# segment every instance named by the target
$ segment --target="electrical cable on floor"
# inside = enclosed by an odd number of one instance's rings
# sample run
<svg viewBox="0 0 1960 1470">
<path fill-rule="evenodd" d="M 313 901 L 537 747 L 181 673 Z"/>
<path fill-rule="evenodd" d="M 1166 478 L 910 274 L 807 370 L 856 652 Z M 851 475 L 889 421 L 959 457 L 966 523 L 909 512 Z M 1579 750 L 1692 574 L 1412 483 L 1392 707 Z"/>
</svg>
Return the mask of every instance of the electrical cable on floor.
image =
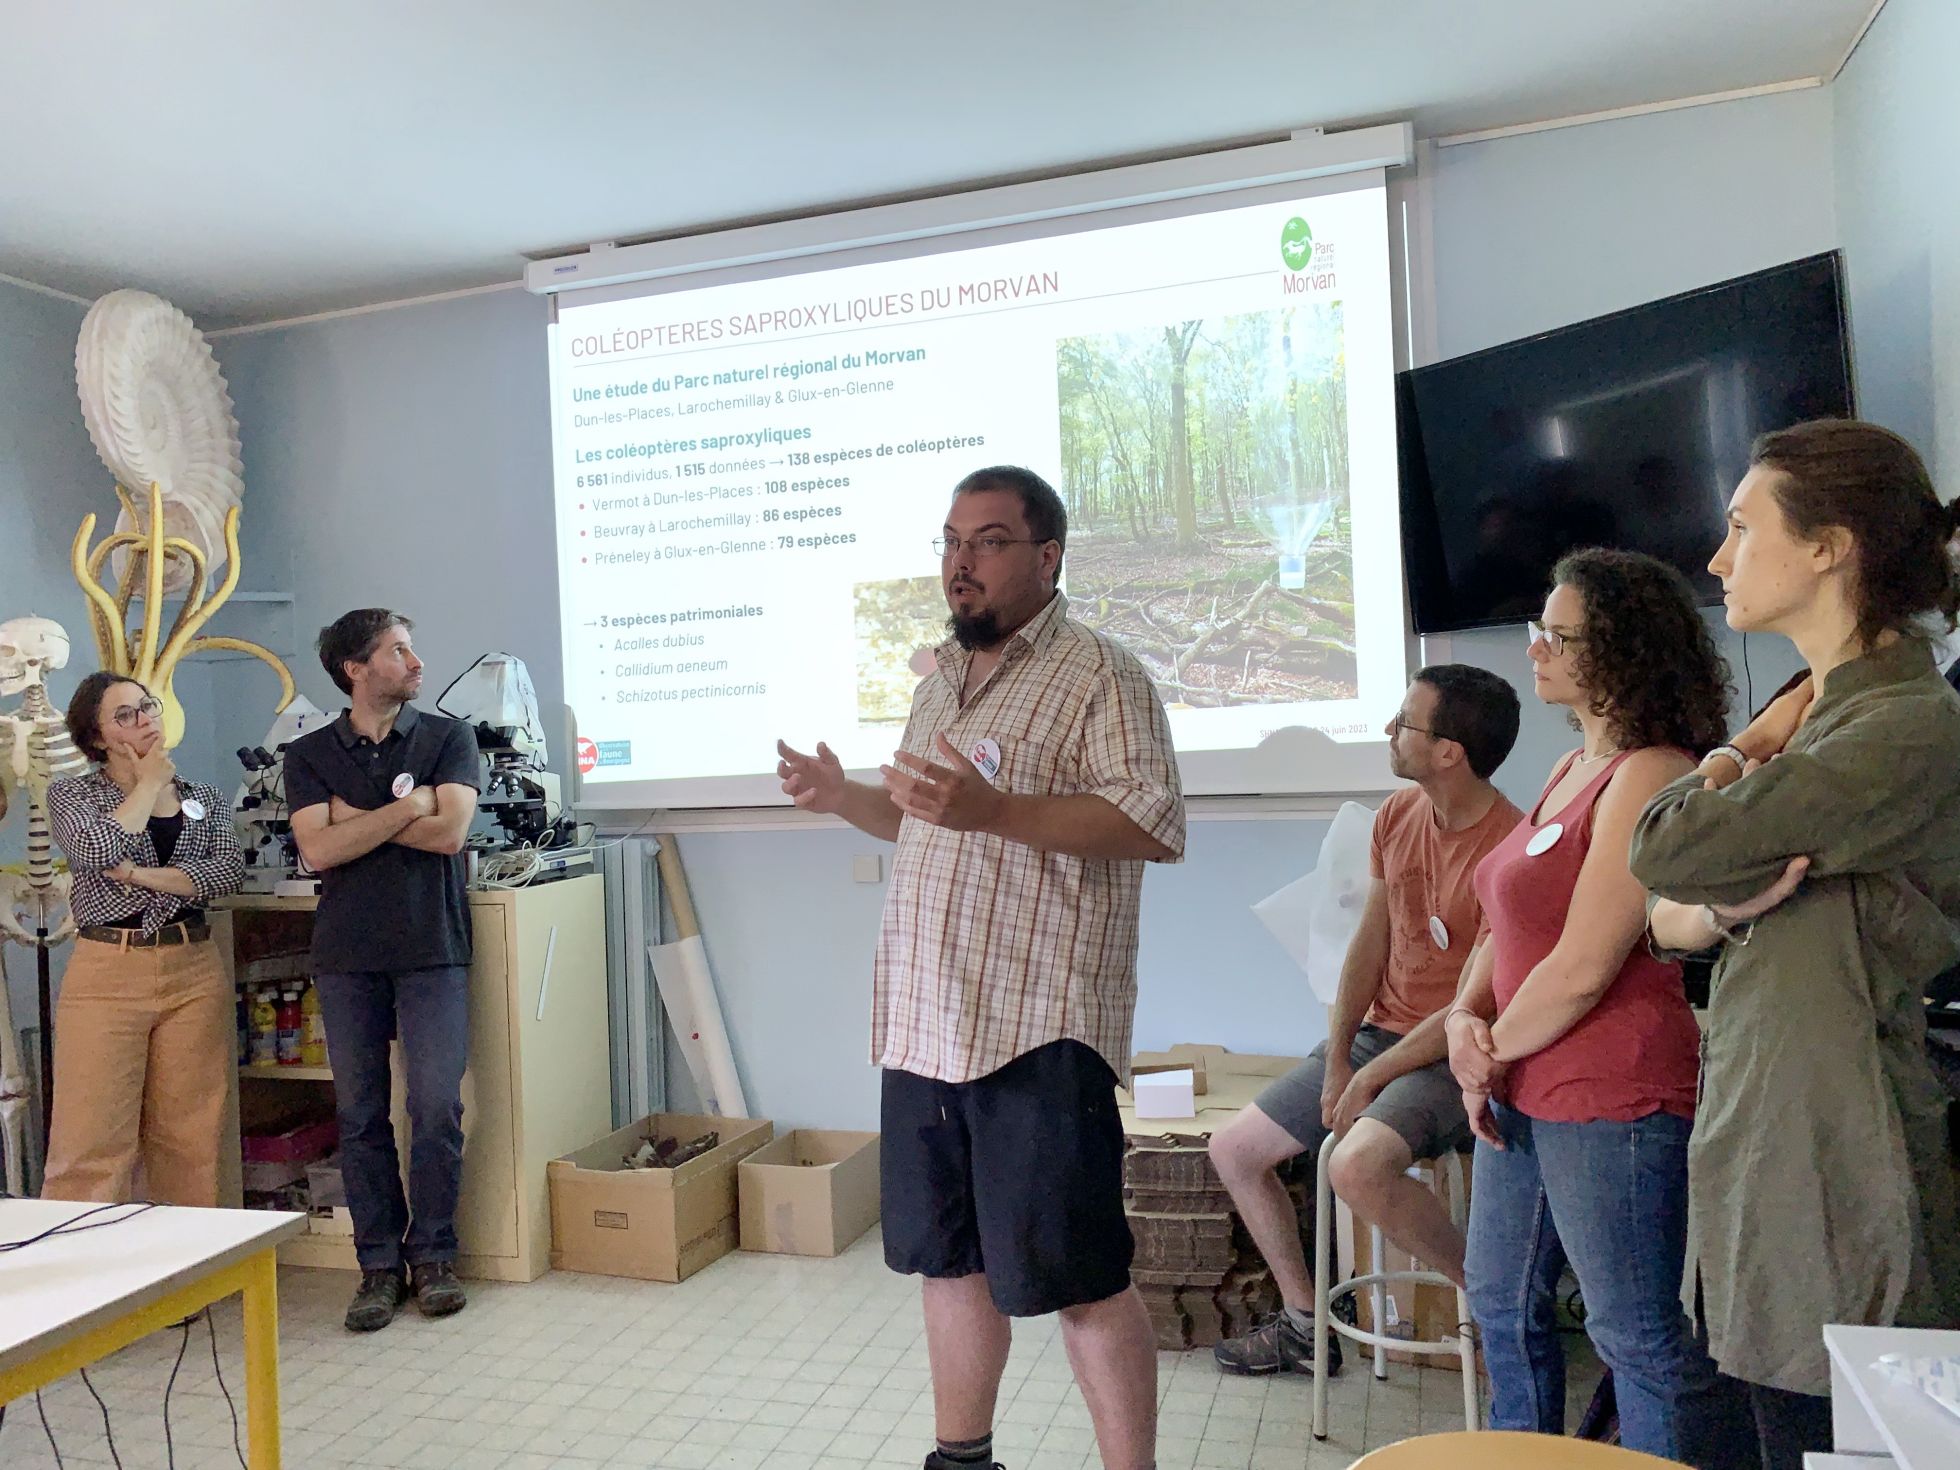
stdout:
<svg viewBox="0 0 1960 1470">
<path fill-rule="evenodd" d="M 107 1406 L 89 1378 L 85 1367 L 78 1370 L 82 1381 L 97 1405 L 102 1417 L 107 1445 L 113 1463 L 117 1470 L 124 1470 L 115 1444 Z"/>
<path fill-rule="evenodd" d="M 176 1360 L 166 1387 L 163 1403 L 163 1418 L 166 1449 L 166 1463 L 169 1470 L 175 1470 L 174 1447 L 170 1423 L 171 1394 L 187 1350 L 191 1327 L 187 1320 L 182 1326 L 182 1337 Z"/>
<path fill-rule="evenodd" d="M 207 1308 L 205 1315 L 210 1342 L 215 1376 L 226 1401 L 230 1413 L 234 1451 L 242 1470 L 250 1470 L 240 1440 L 240 1427 L 235 1403 L 223 1378 L 216 1341 L 214 1311 Z"/>
<path fill-rule="evenodd" d="M 62 1470 L 65 1464 L 48 1421 L 42 1400 L 41 1391 L 37 1389 L 35 1395 L 35 1401 L 41 1424 L 56 1462 L 57 1470 Z"/>
</svg>

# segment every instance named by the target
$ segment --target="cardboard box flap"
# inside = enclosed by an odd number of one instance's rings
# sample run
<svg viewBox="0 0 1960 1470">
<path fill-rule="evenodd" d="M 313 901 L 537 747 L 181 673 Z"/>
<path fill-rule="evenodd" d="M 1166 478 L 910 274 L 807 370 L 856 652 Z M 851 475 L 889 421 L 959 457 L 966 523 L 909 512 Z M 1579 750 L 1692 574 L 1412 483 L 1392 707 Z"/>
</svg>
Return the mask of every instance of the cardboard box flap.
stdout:
<svg viewBox="0 0 1960 1470">
<path fill-rule="evenodd" d="M 861 1152 L 878 1135 L 861 1132 L 798 1129 L 778 1138 L 743 1161 L 746 1166 L 809 1170 L 831 1169 Z"/>
<path fill-rule="evenodd" d="M 729 1167 L 734 1160 L 722 1150 L 736 1144 L 748 1143 L 757 1133 L 773 1134 L 773 1125 L 767 1121 L 731 1119 L 699 1115 L 663 1114 L 625 1126 L 595 1143 L 554 1160 L 549 1167 L 556 1170 L 562 1166 L 591 1172 L 626 1173 L 649 1180 L 656 1187 L 675 1187 L 718 1168 Z M 674 1139 L 683 1145 L 711 1131 L 720 1135 L 718 1147 L 675 1168 L 629 1169 L 624 1162 L 648 1136 Z"/>
</svg>

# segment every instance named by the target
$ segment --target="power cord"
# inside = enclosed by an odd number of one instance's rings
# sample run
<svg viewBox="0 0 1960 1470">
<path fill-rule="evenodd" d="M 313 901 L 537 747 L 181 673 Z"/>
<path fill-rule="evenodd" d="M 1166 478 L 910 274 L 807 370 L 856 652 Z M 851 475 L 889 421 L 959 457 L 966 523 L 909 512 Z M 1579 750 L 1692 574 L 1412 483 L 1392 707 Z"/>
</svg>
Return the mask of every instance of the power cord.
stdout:
<svg viewBox="0 0 1960 1470">
<path fill-rule="evenodd" d="M 61 1470 L 65 1464 L 46 1416 L 41 1391 L 37 1389 L 35 1395 L 35 1401 L 41 1424 L 56 1462 L 57 1470 Z"/>
<path fill-rule="evenodd" d="M 215 1377 L 226 1400 L 231 1422 L 234 1451 L 242 1470 L 249 1470 L 240 1439 L 240 1427 L 235 1403 L 223 1378 L 215 1335 L 215 1322 L 212 1310 L 207 1308 L 205 1315 L 211 1350 Z"/>
<path fill-rule="evenodd" d="M 95 1206 L 33 1236 L 11 1241 L 0 1241 L 0 1253 L 16 1251 L 57 1236 L 75 1234 L 119 1224 L 157 1207 L 154 1202 L 139 1202 L 125 1214 L 87 1224 L 80 1223 L 105 1212 L 126 1208 L 125 1204 L 108 1204 Z"/>
<path fill-rule="evenodd" d="M 176 1360 L 167 1383 L 163 1403 L 163 1422 L 166 1447 L 166 1464 L 173 1470 L 175 1466 L 174 1449 L 170 1420 L 171 1394 L 187 1350 L 191 1325 L 187 1322 L 182 1325 L 182 1335 Z"/>
<path fill-rule="evenodd" d="M 107 1444 L 112 1462 L 117 1470 L 122 1470 L 122 1463 L 116 1447 L 107 1406 L 89 1378 L 85 1367 L 79 1370 L 82 1381 L 97 1405 L 102 1418 Z"/>
</svg>

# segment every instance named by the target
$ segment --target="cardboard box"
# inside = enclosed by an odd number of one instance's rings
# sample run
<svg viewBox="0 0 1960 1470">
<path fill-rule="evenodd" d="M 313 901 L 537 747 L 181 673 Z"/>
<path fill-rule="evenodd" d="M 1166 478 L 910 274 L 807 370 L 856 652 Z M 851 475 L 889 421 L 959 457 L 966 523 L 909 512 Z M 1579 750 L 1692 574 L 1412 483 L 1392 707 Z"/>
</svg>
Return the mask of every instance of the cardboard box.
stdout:
<svg viewBox="0 0 1960 1470">
<path fill-rule="evenodd" d="M 307 1165 L 305 1171 L 311 1205 L 315 1211 L 346 1205 L 346 1192 L 338 1153 L 321 1162 Z"/>
<path fill-rule="evenodd" d="M 552 1223 L 552 1268 L 675 1283 L 684 1280 L 735 1248 L 737 1236 L 737 1165 L 773 1139 L 773 1126 L 769 1121 L 660 1113 L 644 1119 L 547 1165 Z M 719 1146 L 673 1169 L 631 1169 L 622 1162 L 650 1135 L 686 1143 L 710 1131 L 720 1134 Z"/>
<path fill-rule="evenodd" d="M 308 1233 L 319 1236 L 351 1238 L 353 1234 L 353 1224 L 350 1210 L 343 1204 L 324 1209 L 316 1208 L 309 1213 Z"/>
<path fill-rule="evenodd" d="M 795 1130 L 742 1160 L 738 1170 L 741 1249 L 821 1257 L 837 1256 L 878 1221 L 880 1210 L 880 1157 L 878 1133 L 807 1130 Z"/>
<path fill-rule="evenodd" d="M 266 1162 L 247 1159 L 241 1162 L 241 1189 L 252 1192 L 268 1193 L 305 1180 L 309 1166 L 295 1160 Z"/>
<path fill-rule="evenodd" d="M 1176 1119 L 1196 1117 L 1196 1074 L 1193 1068 L 1169 1068 L 1163 1071 L 1134 1075 L 1132 1083 L 1133 1105 L 1138 1119 Z"/>
</svg>

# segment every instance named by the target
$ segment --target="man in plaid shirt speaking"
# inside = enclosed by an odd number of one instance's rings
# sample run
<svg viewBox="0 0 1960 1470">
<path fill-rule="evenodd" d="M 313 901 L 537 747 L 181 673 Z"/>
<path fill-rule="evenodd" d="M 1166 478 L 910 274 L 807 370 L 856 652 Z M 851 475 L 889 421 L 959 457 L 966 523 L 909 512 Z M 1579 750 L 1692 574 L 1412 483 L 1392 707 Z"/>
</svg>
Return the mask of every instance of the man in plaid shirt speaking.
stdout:
<svg viewBox="0 0 1960 1470">
<path fill-rule="evenodd" d="M 1113 1090 L 1129 1078 L 1142 864 L 1182 859 L 1184 807 L 1166 713 L 1148 674 L 1128 651 L 1069 618 L 1059 583 L 1067 514 L 1053 487 L 1029 469 L 998 465 L 959 482 L 938 541 L 951 633 L 916 692 L 902 745 L 877 786 L 850 781 L 827 745 L 808 756 L 779 743 L 782 787 L 802 808 L 832 814 L 897 845 L 874 968 L 873 1057 L 883 1069 L 883 1232 L 888 1265 L 921 1277 L 939 1440 L 927 1470 L 991 1465 L 993 1417 L 1014 1317 L 1060 1312 L 1065 1343 L 1107 1467 L 1146 1470 L 1154 1463 L 1156 1388 L 1154 1334 L 1129 1274 L 1134 1247 L 1120 1197 L 1123 1138 Z"/>
</svg>

